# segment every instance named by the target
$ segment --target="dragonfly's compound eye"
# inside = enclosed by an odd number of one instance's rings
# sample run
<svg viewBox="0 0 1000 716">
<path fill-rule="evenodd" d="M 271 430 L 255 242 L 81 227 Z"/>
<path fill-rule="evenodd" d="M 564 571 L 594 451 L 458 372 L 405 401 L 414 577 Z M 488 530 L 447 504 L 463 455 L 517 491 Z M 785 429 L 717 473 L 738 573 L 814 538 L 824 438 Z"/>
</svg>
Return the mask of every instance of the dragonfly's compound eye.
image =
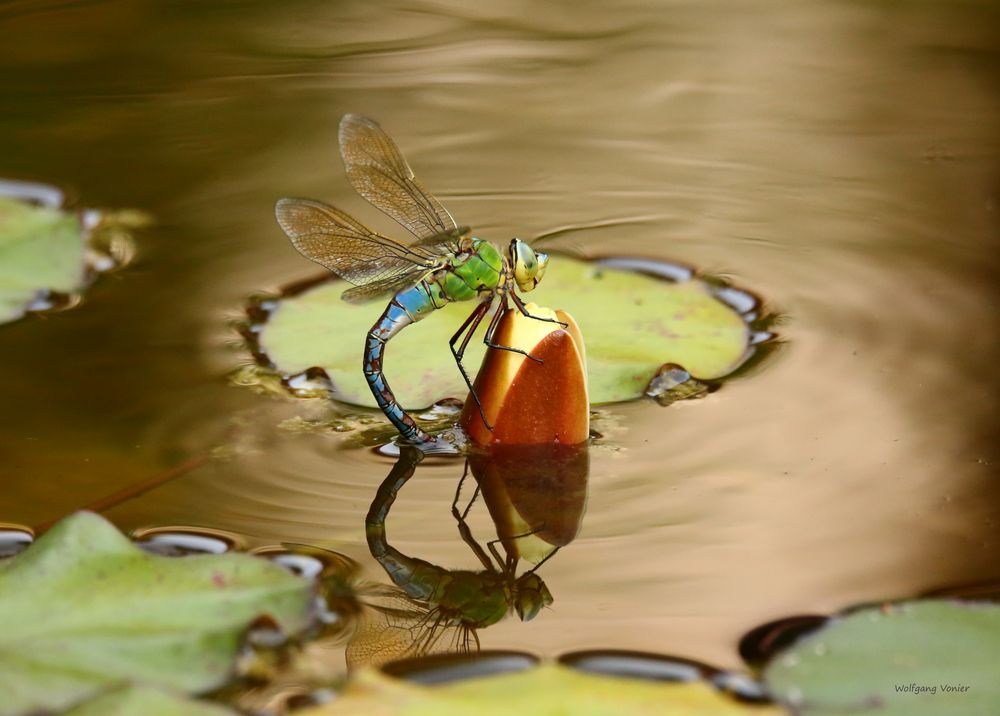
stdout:
<svg viewBox="0 0 1000 716">
<path fill-rule="evenodd" d="M 548 261 L 547 255 L 535 252 L 529 245 L 518 239 L 513 239 L 510 248 L 515 280 L 521 291 L 529 291 L 533 289 L 541 278 Z"/>
<path fill-rule="evenodd" d="M 515 584 L 514 605 L 519 617 L 523 621 L 529 621 L 535 617 L 543 607 L 547 607 L 553 603 L 553 597 L 547 586 L 537 574 L 527 573 L 517 579 Z"/>
<path fill-rule="evenodd" d="M 538 265 L 535 276 L 535 283 L 539 282 L 543 277 L 549 261 L 549 257 L 546 253 L 536 252 L 536 254 Z"/>
</svg>

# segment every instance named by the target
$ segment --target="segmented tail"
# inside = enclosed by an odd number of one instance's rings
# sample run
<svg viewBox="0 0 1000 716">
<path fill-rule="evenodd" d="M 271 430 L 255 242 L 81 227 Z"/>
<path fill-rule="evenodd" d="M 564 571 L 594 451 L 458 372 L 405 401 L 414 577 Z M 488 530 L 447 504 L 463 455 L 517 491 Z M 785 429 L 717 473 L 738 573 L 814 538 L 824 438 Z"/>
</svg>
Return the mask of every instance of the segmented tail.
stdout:
<svg viewBox="0 0 1000 716">
<path fill-rule="evenodd" d="M 387 341 L 403 328 L 413 322 L 412 318 L 393 300 L 369 332 L 367 336 L 363 365 L 363 372 L 377 404 L 397 429 L 404 439 L 414 444 L 423 444 L 435 442 L 434 438 L 420 428 L 409 414 L 402 409 L 396 400 L 382 370 L 384 350 Z"/>
</svg>

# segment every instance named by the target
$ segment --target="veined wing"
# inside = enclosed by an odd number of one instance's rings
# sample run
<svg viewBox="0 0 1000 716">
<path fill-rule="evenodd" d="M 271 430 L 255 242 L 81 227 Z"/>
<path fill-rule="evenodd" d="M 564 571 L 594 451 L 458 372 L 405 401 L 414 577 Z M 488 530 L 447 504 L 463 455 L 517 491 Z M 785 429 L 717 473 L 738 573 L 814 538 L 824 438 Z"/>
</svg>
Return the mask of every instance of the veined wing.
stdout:
<svg viewBox="0 0 1000 716">
<path fill-rule="evenodd" d="M 389 294 L 394 294 L 403 289 L 415 285 L 429 273 L 427 269 L 419 266 L 414 266 L 411 270 L 403 271 L 369 283 L 358 285 L 344 291 L 340 296 L 344 301 L 354 304 L 364 303 Z"/>
<path fill-rule="evenodd" d="M 397 146 L 375 121 L 358 114 L 347 114 L 341 120 L 339 130 L 340 149 L 348 177 L 354 189 L 373 205 L 394 219 L 420 239 L 430 239 L 435 236 L 448 233 L 457 228 L 452 216 L 417 180 Z"/>
<path fill-rule="evenodd" d="M 468 246 L 463 246 L 470 233 L 470 228 L 463 226 L 419 240 L 410 244 L 411 248 L 428 252 L 436 256 L 444 256 L 457 253 Z"/>
<path fill-rule="evenodd" d="M 419 281 L 419 276 L 438 267 L 441 257 L 419 246 L 407 246 L 374 232 L 334 207 L 313 200 L 284 198 L 278 201 L 275 210 L 277 220 L 297 250 L 306 257 L 324 266 L 348 281 L 359 286 L 372 284 L 395 285 L 405 276 Z"/>
<path fill-rule="evenodd" d="M 446 616 L 439 607 L 413 599 L 397 588 L 380 585 L 366 592 L 364 611 L 356 631 L 350 639 L 346 652 L 348 667 L 352 669 L 367 665 L 379 665 L 395 659 L 421 656 L 433 653 L 467 653 L 474 648 L 478 651 L 479 643 L 474 631 L 460 621 Z"/>
</svg>

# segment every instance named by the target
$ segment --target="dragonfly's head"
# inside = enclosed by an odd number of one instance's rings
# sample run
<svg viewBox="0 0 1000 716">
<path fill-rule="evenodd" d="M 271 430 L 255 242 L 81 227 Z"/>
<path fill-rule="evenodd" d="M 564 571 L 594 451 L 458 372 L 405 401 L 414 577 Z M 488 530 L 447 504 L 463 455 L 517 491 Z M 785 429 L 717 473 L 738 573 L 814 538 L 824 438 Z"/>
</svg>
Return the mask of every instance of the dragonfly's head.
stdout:
<svg viewBox="0 0 1000 716">
<path fill-rule="evenodd" d="M 513 269 L 514 278 L 521 291 L 531 291 L 543 277 L 548 261 L 547 254 L 535 251 L 525 242 L 515 238 L 511 241 L 509 250 L 510 254 L 510 262 Z"/>
<path fill-rule="evenodd" d="M 515 609 L 521 621 L 529 621 L 535 617 L 542 608 L 551 605 L 553 601 L 553 596 L 541 578 L 535 572 L 527 572 L 516 579 L 513 590 L 513 600 Z"/>
</svg>

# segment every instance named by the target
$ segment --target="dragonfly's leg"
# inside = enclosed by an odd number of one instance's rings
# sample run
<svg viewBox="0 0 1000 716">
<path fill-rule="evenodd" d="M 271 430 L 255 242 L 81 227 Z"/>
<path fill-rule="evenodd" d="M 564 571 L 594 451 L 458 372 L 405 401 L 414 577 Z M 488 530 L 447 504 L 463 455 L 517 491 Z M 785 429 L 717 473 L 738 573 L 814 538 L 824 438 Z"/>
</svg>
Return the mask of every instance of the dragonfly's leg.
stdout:
<svg viewBox="0 0 1000 716">
<path fill-rule="evenodd" d="M 520 354 L 538 363 L 544 363 L 542 359 L 538 358 L 523 350 L 509 346 L 504 346 L 493 341 L 493 337 L 503 313 L 507 310 L 506 299 L 504 299 L 503 305 L 499 307 L 488 327 L 484 339 L 484 343 L 489 347 L 500 350 L 504 350 Z"/>
<path fill-rule="evenodd" d="M 458 504 L 461 495 L 461 491 L 469 471 L 469 464 L 467 459 L 463 469 L 463 474 L 458 482 L 452 504 L 452 513 L 457 519 L 461 519 L 458 509 Z"/>
<path fill-rule="evenodd" d="M 460 534 L 463 540 L 470 548 L 486 569 L 490 571 L 496 571 L 490 559 L 489 556 L 475 540 L 468 525 L 463 520 L 459 524 Z"/>
<path fill-rule="evenodd" d="M 512 562 L 516 562 L 516 559 L 509 559 L 505 561 L 499 554 L 495 544 L 502 542 L 504 538 L 512 541 L 535 534 L 544 529 L 544 524 L 527 532 L 500 539 L 491 540 L 486 544 L 491 553 L 502 567 L 506 562 L 508 570 Z"/>
<path fill-rule="evenodd" d="M 461 521 L 466 519 L 475 501 L 479 495 L 480 489 L 478 485 L 475 490 L 472 497 L 462 512 L 458 512 L 458 504 L 462 487 L 468 475 L 469 465 L 468 461 L 466 461 L 462 476 L 459 481 L 453 501 L 452 506 L 452 512 L 456 520 Z"/>
<path fill-rule="evenodd" d="M 477 484 L 472 497 L 467 505 L 465 510 L 462 514 L 462 518 L 465 519 L 468 515 L 476 500 L 480 494 L 480 488 L 478 484 Z"/>
<path fill-rule="evenodd" d="M 544 529 L 544 524 L 542 524 L 537 527 L 525 532 L 512 535 L 506 537 L 503 539 L 515 540 L 521 538 L 530 536 L 536 534 Z M 491 543 L 501 542 L 501 539 L 491 540 Z"/>
<path fill-rule="evenodd" d="M 557 547 L 547 555 L 530 569 L 528 573 L 532 573 L 539 569 L 542 565 L 558 552 L 561 547 Z"/>
<path fill-rule="evenodd" d="M 487 543 L 487 547 L 500 567 L 502 571 L 507 569 L 507 560 L 501 557 L 496 547 L 496 543 L 501 540 L 494 540 Z"/>
<path fill-rule="evenodd" d="M 493 571 L 494 567 L 488 556 L 482 548 L 475 540 L 466 522 L 466 518 L 480 491 L 478 483 L 471 499 L 463 512 L 459 512 L 458 505 L 463 484 L 467 477 L 469 466 L 467 460 L 462 475 L 459 481 L 452 505 L 452 513 L 457 522 L 460 535 L 481 562 L 488 570 Z"/>
<path fill-rule="evenodd" d="M 485 426 L 492 432 L 493 427 L 487 418 L 483 407 L 469 375 L 462 362 L 465 350 L 472 336 L 488 310 L 490 302 L 483 302 L 477 306 L 448 342 L 455 360 L 477 406 Z M 467 332 L 459 348 L 455 349 L 455 344 L 463 332 Z"/>
<path fill-rule="evenodd" d="M 517 295 L 517 294 L 511 291 L 511 297 L 515 305 L 521 313 L 525 316 L 539 321 L 557 323 L 565 328 L 569 326 L 567 323 L 556 319 L 536 316 L 528 312 L 526 306 Z"/>
<path fill-rule="evenodd" d="M 477 485 L 476 490 L 469 502 L 469 506 L 465 508 L 465 513 L 459 513 L 457 504 L 452 504 L 451 509 L 451 513 L 455 518 L 458 523 L 458 534 L 462 537 L 462 541 L 469 546 L 473 553 L 486 569 L 491 571 L 495 571 L 489 556 L 472 535 L 472 531 L 465 520 L 473 503 L 479 495 L 479 486 Z"/>
</svg>

